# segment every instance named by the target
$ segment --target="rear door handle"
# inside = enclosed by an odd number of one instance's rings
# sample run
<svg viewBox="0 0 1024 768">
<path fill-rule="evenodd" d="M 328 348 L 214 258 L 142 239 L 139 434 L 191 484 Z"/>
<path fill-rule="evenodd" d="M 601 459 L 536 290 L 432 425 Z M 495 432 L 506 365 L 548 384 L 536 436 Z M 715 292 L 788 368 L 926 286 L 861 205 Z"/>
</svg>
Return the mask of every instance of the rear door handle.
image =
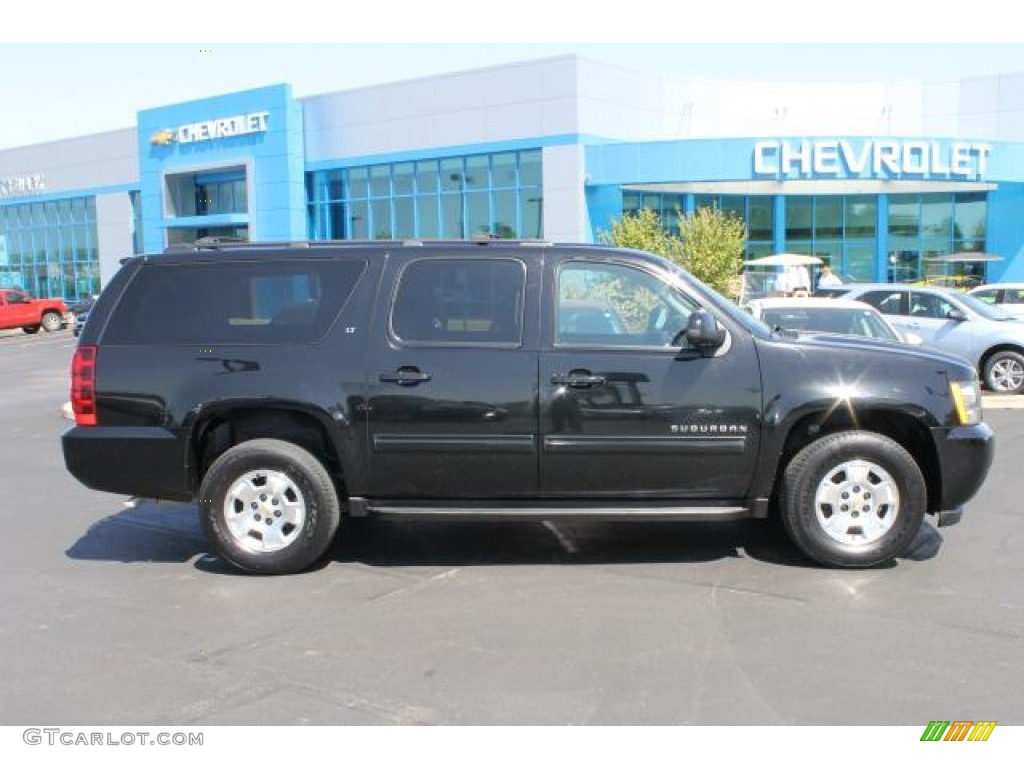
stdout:
<svg viewBox="0 0 1024 768">
<path fill-rule="evenodd" d="M 414 367 L 402 367 L 395 371 L 391 372 L 387 372 L 379 374 L 379 381 L 386 383 L 396 383 L 402 386 L 413 386 L 432 379 L 432 374 L 423 372 Z"/>
<path fill-rule="evenodd" d="M 594 375 L 584 372 L 572 372 L 565 374 L 553 374 L 550 381 L 554 384 L 566 385 L 575 388 L 584 388 L 606 384 L 606 377 L 599 375 Z"/>
</svg>

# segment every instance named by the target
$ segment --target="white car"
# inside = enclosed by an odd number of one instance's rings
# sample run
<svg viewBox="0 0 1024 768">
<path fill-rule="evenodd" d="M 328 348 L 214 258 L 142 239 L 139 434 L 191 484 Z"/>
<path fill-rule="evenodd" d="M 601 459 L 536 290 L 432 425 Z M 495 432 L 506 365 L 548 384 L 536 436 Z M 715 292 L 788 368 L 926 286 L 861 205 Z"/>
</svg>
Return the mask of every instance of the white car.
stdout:
<svg viewBox="0 0 1024 768">
<path fill-rule="evenodd" d="M 1024 317 L 1024 283 L 996 283 L 979 286 L 967 292 L 979 300 L 991 305 L 997 306 L 1018 317 Z"/>
<path fill-rule="evenodd" d="M 852 335 L 905 343 L 920 344 L 922 339 L 914 334 L 902 334 L 875 308 L 863 302 L 839 298 L 779 298 L 756 299 L 748 304 L 747 309 L 754 316 L 772 327 L 801 332 L 820 332 Z"/>
</svg>

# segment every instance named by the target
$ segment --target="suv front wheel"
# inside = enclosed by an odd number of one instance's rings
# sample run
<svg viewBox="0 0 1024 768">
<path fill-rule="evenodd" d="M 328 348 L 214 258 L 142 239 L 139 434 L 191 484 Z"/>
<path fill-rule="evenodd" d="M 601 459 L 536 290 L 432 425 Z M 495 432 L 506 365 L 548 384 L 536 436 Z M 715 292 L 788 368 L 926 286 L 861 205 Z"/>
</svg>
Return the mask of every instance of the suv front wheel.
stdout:
<svg viewBox="0 0 1024 768">
<path fill-rule="evenodd" d="M 254 439 L 235 446 L 217 458 L 205 475 L 200 490 L 199 510 L 202 528 L 221 556 L 242 570 L 262 574 L 286 574 L 303 570 L 320 558 L 332 542 L 340 522 L 340 507 L 334 484 L 321 462 L 306 450 L 289 442 L 273 439 Z"/>
<path fill-rule="evenodd" d="M 869 567 L 889 561 L 905 552 L 921 527 L 927 501 L 926 482 L 914 458 L 899 444 L 883 435 L 862 431 L 848 431 L 827 435 L 803 448 L 786 466 L 780 497 L 784 524 L 791 538 L 810 557 L 821 564 L 837 567 Z"/>
</svg>

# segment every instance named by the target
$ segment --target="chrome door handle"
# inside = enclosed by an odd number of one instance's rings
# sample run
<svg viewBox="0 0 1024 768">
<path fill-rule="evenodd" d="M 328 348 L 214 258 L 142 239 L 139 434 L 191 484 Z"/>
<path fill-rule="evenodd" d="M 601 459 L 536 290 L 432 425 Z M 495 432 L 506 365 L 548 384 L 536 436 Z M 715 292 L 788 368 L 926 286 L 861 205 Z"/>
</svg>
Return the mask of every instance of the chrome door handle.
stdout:
<svg viewBox="0 0 1024 768">
<path fill-rule="evenodd" d="M 581 372 L 573 372 L 566 374 L 553 374 L 550 381 L 554 384 L 565 385 L 575 388 L 583 388 L 602 385 L 606 384 L 606 377 L 599 375 L 593 375 Z"/>
<path fill-rule="evenodd" d="M 412 367 L 404 367 L 392 372 L 387 372 L 379 374 L 379 381 L 386 383 L 396 383 L 402 386 L 412 386 L 432 379 L 432 374 L 423 372 L 416 368 Z"/>
</svg>

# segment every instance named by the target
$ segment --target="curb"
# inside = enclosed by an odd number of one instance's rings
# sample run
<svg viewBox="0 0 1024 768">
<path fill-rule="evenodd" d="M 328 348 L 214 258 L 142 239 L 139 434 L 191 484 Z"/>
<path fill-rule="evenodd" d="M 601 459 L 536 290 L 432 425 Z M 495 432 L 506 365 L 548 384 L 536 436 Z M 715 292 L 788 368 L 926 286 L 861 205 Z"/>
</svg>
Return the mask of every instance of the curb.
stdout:
<svg viewBox="0 0 1024 768">
<path fill-rule="evenodd" d="M 982 407 L 986 410 L 990 409 L 994 410 L 1005 409 L 1024 409 L 1024 395 L 1014 395 L 982 395 Z"/>
</svg>

